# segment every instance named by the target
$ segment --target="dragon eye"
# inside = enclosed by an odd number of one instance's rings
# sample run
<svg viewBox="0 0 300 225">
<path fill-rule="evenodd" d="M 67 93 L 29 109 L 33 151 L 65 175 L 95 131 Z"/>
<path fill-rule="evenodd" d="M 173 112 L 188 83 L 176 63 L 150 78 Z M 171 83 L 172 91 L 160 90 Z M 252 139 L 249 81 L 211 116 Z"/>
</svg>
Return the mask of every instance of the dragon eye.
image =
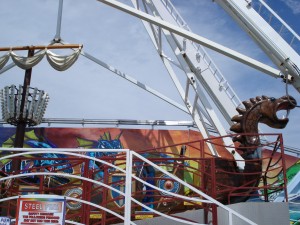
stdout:
<svg viewBox="0 0 300 225">
<path fill-rule="evenodd" d="M 274 102 L 276 99 L 273 97 L 268 98 L 270 99 L 270 101 Z"/>
</svg>

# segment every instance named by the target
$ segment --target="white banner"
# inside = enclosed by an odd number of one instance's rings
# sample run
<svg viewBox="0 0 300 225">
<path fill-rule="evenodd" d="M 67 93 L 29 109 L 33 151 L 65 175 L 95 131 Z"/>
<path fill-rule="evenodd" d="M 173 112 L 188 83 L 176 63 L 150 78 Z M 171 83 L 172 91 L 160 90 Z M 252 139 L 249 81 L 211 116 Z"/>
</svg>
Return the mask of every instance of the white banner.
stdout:
<svg viewBox="0 0 300 225">
<path fill-rule="evenodd" d="M 43 225 L 65 225 L 65 215 L 66 201 L 63 196 L 49 195 L 23 195 L 18 200 L 18 208 L 16 220 L 16 225 L 32 225 L 36 224 Z"/>
</svg>

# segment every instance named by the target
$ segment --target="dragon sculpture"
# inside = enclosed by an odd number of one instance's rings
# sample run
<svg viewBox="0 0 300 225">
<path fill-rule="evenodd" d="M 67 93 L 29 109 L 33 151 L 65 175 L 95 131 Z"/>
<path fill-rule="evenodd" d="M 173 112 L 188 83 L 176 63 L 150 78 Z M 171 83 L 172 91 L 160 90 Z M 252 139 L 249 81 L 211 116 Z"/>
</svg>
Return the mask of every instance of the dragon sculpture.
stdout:
<svg viewBox="0 0 300 225">
<path fill-rule="evenodd" d="M 257 186 L 259 181 L 261 170 L 262 172 L 261 153 L 261 148 L 259 148 L 260 142 L 258 124 L 261 123 L 265 124 L 272 128 L 282 129 L 285 128 L 289 120 L 287 116 L 283 118 L 278 118 L 277 113 L 281 110 L 286 110 L 288 116 L 289 110 L 294 109 L 297 104 L 296 100 L 290 96 L 284 96 L 277 99 L 272 97 L 263 96 L 259 96 L 242 102 L 245 108 L 237 107 L 238 115 L 236 115 L 230 119 L 234 122 L 230 129 L 230 130 L 238 134 L 232 140 L 237 143 L 237 150 L 245 160 L 245 166 L 243 174 L 249 174 L 248 176 L 242 175 L 233 180 L 235 186 L 240 186 L 247 182 L 252 186 Z M 231 203 L 236 202 L 245 201 L 245 198 L 237 197 L 230 200 Z M 221 161 L 220 163 L 225 163 Z"/>
<path fill-rule="evenodd" d="M 285 128 L 289 120 L 287 117 L 281 118 L 277 118 L 277 112 L 281 110 L 287 110 L 287 116 L 290 110 L 296 107 L 296 101 L 293 97 L 289 96 L 284 96 L 277 99 L 273 97 L 259 96 L 243 102 L 244 108 L 237 107 L 236 109 L 239 113 L 239 115 L 235 115 L 231 120 L 235 123 L 231 126 L 230 130 L 236 133 L 241 134 L 233 138 L 233 142 L 239 142 L 240 144 L 239 149 L 243 149 L 243 156 L 247 158 L 256 157 L 253 155 L 257 148 L 252 148 L 260 145 L 260 140 L 258 135 L 242 135 L 242 133 L 255 134 L 259 134 L 258 125 L 259 123 L 263 123 L 273 128 L 281 129 Z"/>
</svg>

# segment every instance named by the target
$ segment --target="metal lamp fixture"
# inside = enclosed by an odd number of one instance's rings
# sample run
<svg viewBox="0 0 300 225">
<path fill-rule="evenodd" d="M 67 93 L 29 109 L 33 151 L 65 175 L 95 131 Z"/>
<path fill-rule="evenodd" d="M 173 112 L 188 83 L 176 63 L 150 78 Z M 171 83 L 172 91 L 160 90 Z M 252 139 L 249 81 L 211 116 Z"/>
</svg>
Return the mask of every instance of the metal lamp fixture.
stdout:
<svg viewBox="0 0 300 225">
<path fill-rule="evenodd" d="M 49 95 L 45 92 L 36 88 L 27 87 L 26 90 L 21 84 L 18 88 L 14 85 L 4 87 L 4 89 L 0 90 L 0 95 L 2 110 L 2 117 L 4 121 L 12 125 L 16 126 L 20 123 L 24 123 L 30 126 L 34 126 L 40 124 L 45 113 L 48 103 L 49 99 Z"/>
</svg>

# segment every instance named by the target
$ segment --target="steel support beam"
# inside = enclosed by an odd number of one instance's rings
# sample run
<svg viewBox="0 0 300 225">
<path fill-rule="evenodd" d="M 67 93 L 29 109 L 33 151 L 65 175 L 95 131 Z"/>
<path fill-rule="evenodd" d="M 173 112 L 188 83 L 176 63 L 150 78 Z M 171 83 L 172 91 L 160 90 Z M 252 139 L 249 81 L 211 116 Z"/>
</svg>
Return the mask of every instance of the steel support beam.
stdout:
<svg viewBox="0 0 300 225">
<path fill-rule="evenodd" d="M 202 45 L 208 48 L 217 52 L 240 62 L 260 71 L 269 75 L 275 78 L 281 78 L 282 74 L 280 70 L 276 69 L 258 61 L 252 58 L 226 47 L 222 45 L 195 34 L 191 32 L 162 20 L 158 18 L 152 16 L 119 2 L 115 0 L 98 0 L 98 1 L 106 4 L 127 13 L 150 23 L 158 26 L 171 32 L 186 38 L 194 42 Z"/>
</svg>

